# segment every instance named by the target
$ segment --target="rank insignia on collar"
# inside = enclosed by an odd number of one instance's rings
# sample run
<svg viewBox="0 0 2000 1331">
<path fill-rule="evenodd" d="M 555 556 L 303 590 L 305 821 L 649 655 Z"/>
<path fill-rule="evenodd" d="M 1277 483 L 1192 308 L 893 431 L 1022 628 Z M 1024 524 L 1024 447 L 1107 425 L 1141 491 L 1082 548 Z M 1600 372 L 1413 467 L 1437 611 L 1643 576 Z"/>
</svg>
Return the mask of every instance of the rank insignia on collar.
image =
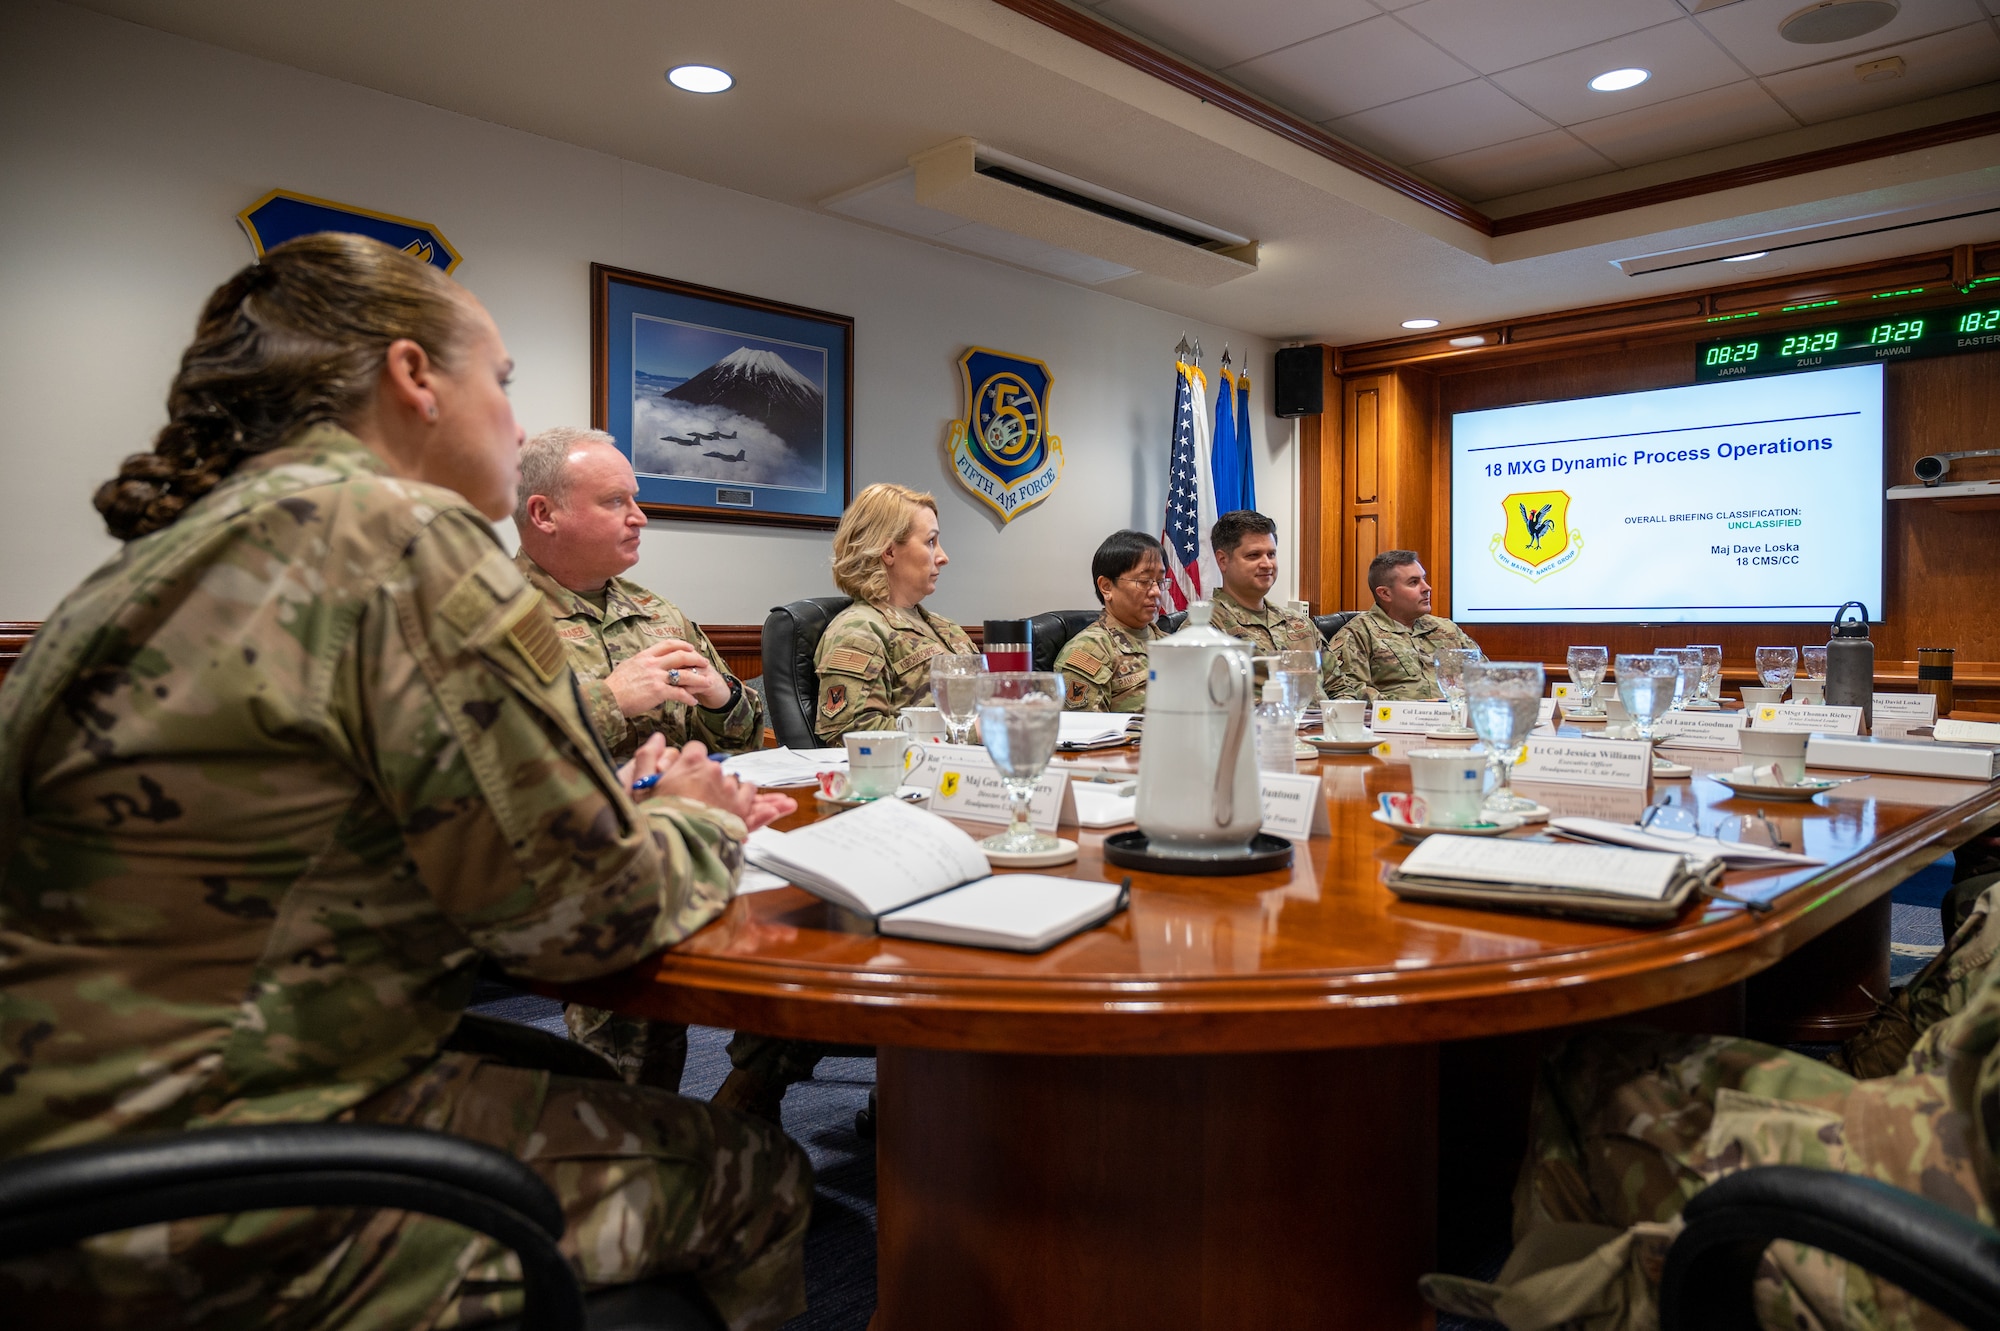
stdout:
<svg viewBox="0 0 2000 1331">
<path fill-rule="evenodd" d="M 1064 457 L 1061 439 L 1047 432 L 1047 412 L 1052 375 L 1043 362 L 974 346 L 966 351 L 959 362 L 965 398 L 965 418 L 951 423 L 945 442 L 955 476 L 963 486 L 1008 522 L 1017 513 L 1049 497 L 1060 478 Z"/>
</svg>

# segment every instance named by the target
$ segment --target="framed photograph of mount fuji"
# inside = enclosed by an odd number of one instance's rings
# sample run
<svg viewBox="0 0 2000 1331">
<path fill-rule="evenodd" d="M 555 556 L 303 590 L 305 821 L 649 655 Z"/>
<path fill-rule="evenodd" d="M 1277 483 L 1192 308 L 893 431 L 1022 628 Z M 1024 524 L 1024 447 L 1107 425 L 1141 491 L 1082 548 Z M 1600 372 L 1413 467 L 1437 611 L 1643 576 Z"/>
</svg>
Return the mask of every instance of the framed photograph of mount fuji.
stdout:
<svg viewBox="0 0 2000 1331">
<path fill-rule="evenodd" d="M 660 518 L 833 529 L 851 496 L 853 318 L 597 264 L 591 265 L 593 426 L 611 433 L 633 462 L 643 511 Z"/>
</svg>

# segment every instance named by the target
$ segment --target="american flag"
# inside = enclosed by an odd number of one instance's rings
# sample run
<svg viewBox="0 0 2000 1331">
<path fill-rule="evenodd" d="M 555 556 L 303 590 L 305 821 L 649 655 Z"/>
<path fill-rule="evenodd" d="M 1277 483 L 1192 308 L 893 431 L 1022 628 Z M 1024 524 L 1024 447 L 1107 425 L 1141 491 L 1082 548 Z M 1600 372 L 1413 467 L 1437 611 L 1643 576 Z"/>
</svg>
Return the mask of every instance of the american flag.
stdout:
<svg viewBox="0 0 2000 1331">
<path fill-rule="evenodd" d="M 1162 540 L 1168 581 L 1165 595 L 1175 610 L 1182 610 L 1220 585 L 1208 534 L 1217 516 L 1212 482 L 1205 375 L 1190 355 L 1176 361 L 1175 424 Z"/>
</svg>

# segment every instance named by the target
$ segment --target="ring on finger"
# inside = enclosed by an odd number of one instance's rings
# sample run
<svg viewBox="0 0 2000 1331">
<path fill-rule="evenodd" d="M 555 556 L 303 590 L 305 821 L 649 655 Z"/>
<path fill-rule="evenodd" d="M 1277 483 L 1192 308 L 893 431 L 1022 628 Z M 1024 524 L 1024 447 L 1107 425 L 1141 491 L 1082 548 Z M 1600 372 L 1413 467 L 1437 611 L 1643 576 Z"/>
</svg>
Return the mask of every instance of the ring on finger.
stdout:
<svg viewBox="0 0 2000 1331">
<path fill-rule="evenodd" d="M 681 672 L 679 668 L 671 668 L 668 673 L 668 679 L 670 686 L 678 687 L 680 683 L 680 678 Z"/>
</svg>

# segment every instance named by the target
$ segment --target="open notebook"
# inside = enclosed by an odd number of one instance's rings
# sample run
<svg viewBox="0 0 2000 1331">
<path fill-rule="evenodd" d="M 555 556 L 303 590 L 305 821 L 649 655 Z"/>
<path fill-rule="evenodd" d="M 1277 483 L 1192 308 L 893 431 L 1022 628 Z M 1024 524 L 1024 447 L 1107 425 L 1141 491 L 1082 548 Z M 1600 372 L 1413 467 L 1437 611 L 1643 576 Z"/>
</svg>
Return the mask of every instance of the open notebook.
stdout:
<svg viewBox="0 0 2000 1331">
<path fill-rule="evenodd" d="M 1071 935 L 1101 923 L 1125 907 L 1126 894 L 1119 884 L 1032 874 L 989 875 L 987 860 L 974 839 L 946 819 L 896 800 L 880 800 L 785 834 L 762 830 L 746 847 L 746 856 L 757 867 L 779 875 L 826 900 L 873 919 L 880 933 L 930 941 L 1030 952 L 1041 951 Z"/>
</svg>

